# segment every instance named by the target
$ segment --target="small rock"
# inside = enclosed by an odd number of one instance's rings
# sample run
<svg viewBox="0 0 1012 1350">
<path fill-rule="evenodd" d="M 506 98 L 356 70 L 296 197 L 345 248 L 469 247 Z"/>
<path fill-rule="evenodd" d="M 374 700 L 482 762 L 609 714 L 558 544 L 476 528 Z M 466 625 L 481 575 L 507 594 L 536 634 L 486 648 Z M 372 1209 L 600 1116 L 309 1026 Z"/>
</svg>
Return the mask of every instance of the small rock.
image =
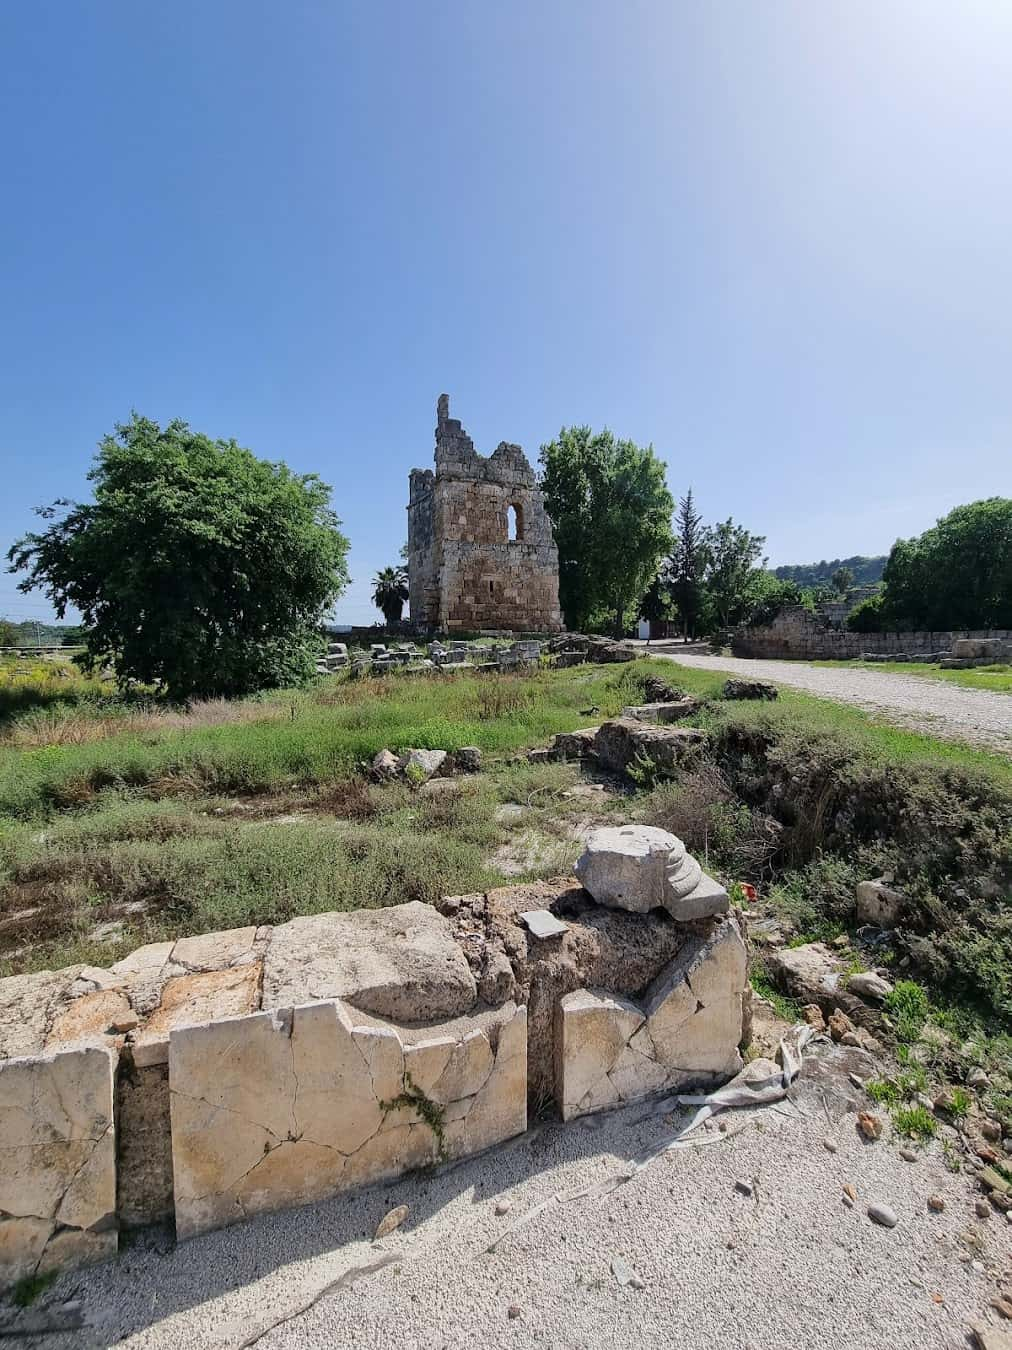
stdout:
<svg viewBox="0 0 1012 1350">
<path fill-rule="evenodd" d="M 944 1198 L 936 1194 L 929 1197 L 927 1201 L 927 1208 L 933 1212 L 940 1213 L 944 1211 L 945 1207 L 945 1202 Z"/>
<path fill-rule="evenodd" d="M 855 1031 L 846 1031 L 838 1038 L 840 1044 L 856 1048 L 863 1048 L 861 1036 Z"/>
<path fill-rule="evenodd" d="M 898 1224 L 898 1218 L 894 1211 L 887 1205 L 877 1203 L 870 1205 L 867 1211 L 868 1216 L 874 1223 L 887 1228 L 893 1228 Z"/>
<path fill-rule="evenodd" d="M 377 753 L 372 762 L 372 772 L 377 778 L 384 779 L 393 778 L 398 772 L 398 758 L 388 749 L 383 749 Z"/>
<path fill-rule="evenodd" d="M 521 1308 L 515 1304 L 508 1306 L 507 1315 L 510 1320 L 518 1320 L 521 1316 Z"/>
<path fill-rule="evenodd" d="M 847 984 L 847 989 L 859 997 L 880 1002 L 894 989 L 890 981 L 872 972 L 863 972 L 851 976 Z"/>
<path fill-rule="evenodd" d="M 1012 1320 L 1012 1299 L 1000 1296 L 990 1300 L 990 1306 L 998 1312 L 1005 1319 Z"/>
<path fill-rule="evenodd" d="M 374 1234 L 374 1240 L 382 1239 L 392 1233 L 402 1225 L 409 1215 L 409 1206 L 401 1205 L 388 1212 L 380 1222 Z"/>
<path fill-rule="evenodd" d="M 899 1149 L 899 1156 L 905 1161 L 912 1164 L 918 1160 L 918 1156 L 916 1152 L 906 1146 Z"/>
<path fill-rule="evenodd" d="M 817 1004 L 807 1004 L 801 1010 L 801 1015 L 806 1024 L 811 1027 L 817 1033 L 825 1032 L 826 1028 L 825 1020 L 821 1010 Z"/>
<path fill-rule="evenodd" d="M 136 1029 L 139 1024 L 139 1020 L 136 1014 L 128 1012 L 116 1017 L 110 1021 L 108 1030 L 112 1033 L 124 1034 Z"/>
<path fill-rule="evenodd" d="M 751 1197 L 753 1193 L 753 1187 L 749 1182 L 742 1180 L 737 1180 L 735 1183 L 735 1188 L 738 1192 L 747 1197 Z"/>
<path fill-rule="evenodd" d="M 853 1199 L 848 1195 L 844 1194 L 842 1198 L 844 1205 L 849 1208 L 853 1208 L 855 1203 Z"/>
<path fill-rule="evenodd" d="M 454 765 L 458 772 L 471 774 L 480 772 L 482 764 L 482 753 L 480 747 L 466 746 L 455 751 L 453 755 Z"/>
<path fill-rule="evenodd" d="M 857 1119 L 857 1127 L 861 1134 L 869 1140 L 876 1140 L 881 1137 L 883 1128 L 882 1119 L 869 1112 L 859 1112 Z"/>
<path fill-rule="evenodd" d="M 495 1205 L 495 1213 L 500 1216 L 508 1214 L 512 1207 L 512 1202 L 504 1198 L 497 1201 Z"/>
<path fill-rule="evenodd" d="M 621 1287 L 629 1286 L 636 1289 L 644 1289 L 644 1283 L 631 1266 L 622 1256 L 615 1256 L 611 1262 L 611 1271 Z"/>
<path fill-rule="evenodd" d="M 855 1201 L 857 1197 L 857 1192 L 856 1187 L 850 1182 L 844 1184 L 843 1189 L 844 1195 L 852 1201 Z"/>
<path fill-rule="evenodd" d="M 849 1017 L 840 1009 L 836 1007 L 828 1020 L 828 1026 L 831 1037 L 835 1042 L 840 1042 L 845 1034 L 856 1032 L 856 1027 Z"/>
<path fill-rule="evenodd" d="M 973 1068 L 968 1074 L 966 1080 L 968 1086 L 975 1091 L 982 1091 L 990 1085 L 990 1081 L 988 1076 L 984 1070 L 978 1066 Z"/>
<path fill-rule="evenodd" d="M 826 1150 L 831 1153 L 836 1153 L 838 1148 L 837 1142 L 829 1137 L 823 1138 L 823 1145 Z"/>
<path fill-rule="evenodd" d="M 980 1132 L 985 1139 L 991 1142 L 998 1142 L 1001 1138 L 1001 1127 L 998 1122 L 988 1119 L 984 1119 L 980 1124 Z"/>
<path fill-rule="evenodd" d="M 978 1218 L 982 1219 L 986 1219 L 990 1218 L 991 1212 L 991 1208 L 987 1200 L 979 1199 L 975 1203 L 975 1213 Z"/>
</svg>

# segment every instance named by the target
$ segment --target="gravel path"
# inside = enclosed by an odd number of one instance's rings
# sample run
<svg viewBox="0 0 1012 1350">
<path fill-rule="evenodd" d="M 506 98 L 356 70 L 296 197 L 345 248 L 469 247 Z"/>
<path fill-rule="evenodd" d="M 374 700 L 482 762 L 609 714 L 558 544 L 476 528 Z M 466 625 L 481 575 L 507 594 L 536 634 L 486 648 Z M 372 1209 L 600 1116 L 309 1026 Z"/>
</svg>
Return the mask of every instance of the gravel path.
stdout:
<svg viewBox="0 0 1012 1350">
<path fill-rule="evenodd" d="M 862 1143 L 855 1130 L 856 1095 L 844 1076 L 856 1053 L 827 1045 L 811 1053 L 790 1105 L 725 1114 L 726 1135 L 712 1122 L 705 1147 L 661 1154 L 633 1180 L 605 1195 L 550 1204 L 527 1225 L 508 1233 L 517 1218 L 554 1195 L 612 1179 L 625 1171 L 627 1160 L 673 1136 L 673 1121 L 654 1105 L 627 1109 L 566 1126 L 546 1125 L 483 1158 L 304 1209 L 265 1217 L 173 1247 L 168 1239 L 139 1238 L 112 1263 L 62 1278 L 46 1298 L 47 1305 L 76 1296 L 84 1304 L 86 1331 L 45 1338 L 45 1350 L 78 1350 L 120 1343 L 134 1350 L 307 1350 L 395 1346 L 410 1350 L 636 1346 L 690 1350 L 879 1350 L 956 1350 L 971 1320 L 997 1324 L 988 1304 L 1008 1263 L 1012 1229 L 999 1214 L 976 1220 L 969 1181 L 945 1168 L 937 1143 L 911 1163 L 901 1160 L 895 1142 Z M 383 1213 L 401 1203 L 411 1207 L 406 1227 L 377 1244 L 368 1240 Z M 891 1205 L 900 1219 L 894 1230 L 875 1226 L 865 1212 L 874 1201 Z M 620 1283 L 612 1263 L 630 1264 L 641 1287 Z M 848 1181 L 857 1188 L 857 1205 L 846 1208 L 841 1190 Z M 931 1193 L 945 1197 L 943 1214 L 927 1211 Z M 510 1213 L 498 1216 L 496 1204 L 509 1200 Z M 833 1154 L 822 1143 L 828 1135 L 839 1145 Z"/>
<path fill-rule="evenodd" d="M 831 700 L 851 704 L 886 716 L 890 721 L 946 739 L 961 740 L 993 750 L 1012 754 L 1012 695 L 966 688 L 943 681 L 859 668 L 822 668 L 803 663 L 679 653 L 651 646 L 643 651 L 691 667 L 725 672 L 729 675 L 768 680 Z"/>
</svg>

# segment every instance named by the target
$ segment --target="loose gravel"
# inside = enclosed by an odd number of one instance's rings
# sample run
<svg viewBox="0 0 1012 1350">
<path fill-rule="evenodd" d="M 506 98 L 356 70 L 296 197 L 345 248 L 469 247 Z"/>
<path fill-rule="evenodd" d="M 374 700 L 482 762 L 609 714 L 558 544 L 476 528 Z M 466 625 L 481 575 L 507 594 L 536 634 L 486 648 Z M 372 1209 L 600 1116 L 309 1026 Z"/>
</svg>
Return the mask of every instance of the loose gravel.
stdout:
<svg viewBox="0 0 1012 1350">
<path fill-rule="evenodd" d="M 854 705 L 882 715 L 892 722 L 945 739 L 957 740 L 1008 754 L 1012 752 L 1012 695 L 966 688 L 943 681 L 859 668 L 852 669 L 817 667 L 805 663 L 689 654 L 657 650 L 650 646 L 643 651 L 690 667 L 725 672 L 730 676 L 767 680 L 830 700 Z"/>
<path fill-rule="evenodd" d="M 63 1277 L 46 1302 L 80 1298 L 88 1329 L 44 1341 L 53 1350 L 122 1344 L 134 1350 L 315 1350 L 319 1347 L 498 1350 L 502 1347 L 678 1347 L 682 1350 L 845 1350 L 949 1350 L 962 1345 L 970 1321 L 997 1322 L 988 1305 L 1008 1256 L 1011 1229 L 1002 1215 L 976 1220 L 970 1180 L 947 1170 L 937 1143 L 905 1163 L 893 1141 L 863 1142 L 855 1128 L 856 1099 L 841 1066 L 834 1069 L 837 1088 L 807 1069 L 795 1086 L 796 1104 L 724 1114 L 726 1134 L 712 1121 L 699 1149 L 663 1153 L 631 1181 L 604 1195 L 550 1204 L 521 1228 L 517 1219 L 552 1197 L 614 1178 L 632 1158 L 672 1136 L 680 1121 L 643 1105 L 569 1124 L 541 1126 L 507 1147 L 431 1176 L 415 1176 L 313 1207 L 270 1216 L 173 1246 L 168 1239 L 139 1238 L 114 1263 Z M 405 1225 L 379 1243 L 371 1240 L 382 1215 L 402 1203 L 410 1208 Z M 897 1227 L 883 1229 L 867 1216 L 875 1204 L 895 1211 Z M 852 1208 L 842 1202 L 848 1182 L 857 1192 Z M 943 1198 L 943 1212 L 928 1209 L 931 1196 Z"/>
</svg>

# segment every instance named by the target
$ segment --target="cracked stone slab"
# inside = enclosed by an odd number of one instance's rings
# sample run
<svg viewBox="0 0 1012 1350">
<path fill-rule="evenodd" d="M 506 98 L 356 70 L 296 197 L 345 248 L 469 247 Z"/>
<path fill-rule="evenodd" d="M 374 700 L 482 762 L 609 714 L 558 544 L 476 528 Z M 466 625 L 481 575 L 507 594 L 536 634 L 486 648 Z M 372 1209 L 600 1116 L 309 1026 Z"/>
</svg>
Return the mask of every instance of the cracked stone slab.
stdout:
<svg viewBox="0 0 1012 1350">
<path fill-rule="evenodd" d="M 299 917 L 274 928 L 264 963 L 263 1008 L 267 1010 L 321 1000 L 341 999 L 358 1009 L 405 1024 L 435 1022 L 467 1013 L 477 1001 L 476 982 L 461 948 L 454 939 L 451 924 L 431 906 L 417 901 L 385 908 Z"/>
<path fill-rule="evenodd" d="M 113 1103 L 114 1055 L 104 1046 L 88 1045 L 43 1056 L 6 1060 L 0 1064 L 0 1232 L 0 1281 L 12 1282 L 38 1271 L 103 1257 L 115 1251 L 116 1163 Z"/>
<path fill-rule="evenodd" d="M 181 1239 L 262 1212 L 311 1202 L 436 1161 L 485 1148 L 526 1128 L 526 1009 L 511 1007 L 507 1019 L 485 1028 L 462 1027 L 449 1036 L 433 1035 L 406 1047 L 394 1028 L 354 1025 L 351 1010 L 334 1000 L 176 1029 L 170 1034 L 169 1083 L 176 1232 Z"/>
<path fill-rule="evenodd" d="M 261 965 L 256 963 L 169 977 L 163 986 L 159 1005 L 132 1037 L 134 1063 L 138 1068 L 167 1063 L 170 1033 L 176 1028 L 251 1013 L 259 1008 Z"/>
<path fill-rule="evenodd" d="M 84 967 L 77 965 L 54 972 L 50 971 L 0 978 L 0 1059 L 30 1056 L 42 1053 L 54 1022 L 70 1000 L 73 987 Z"/>
<path fill-rule="evenodd" d="M 740 1046 L 747 956 L 736 920 L 728 916 L 711 924 L 707 932 L 694 934 L 648 989 L 643 1005 L 598 990 L 580 989 L 559 999 L 555 1020 L 556 1097 L 564 1120 L 638 1099 L 658 1091 L 681 1090 L 691 1085 L 709 1086 L 728 1079 L 741 1069 Z"/>
</svg>

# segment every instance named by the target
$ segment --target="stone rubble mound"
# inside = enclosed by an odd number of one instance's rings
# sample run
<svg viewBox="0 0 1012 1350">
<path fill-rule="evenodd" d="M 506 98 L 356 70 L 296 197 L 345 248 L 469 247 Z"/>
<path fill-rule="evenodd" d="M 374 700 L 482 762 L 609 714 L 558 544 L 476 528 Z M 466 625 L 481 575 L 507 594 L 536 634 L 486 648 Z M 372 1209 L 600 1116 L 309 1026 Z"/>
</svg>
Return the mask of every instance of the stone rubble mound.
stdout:
<svg viewBox="0 0 1012 1350">
<path fill-rule="evenodd" d="M 778 697 L 778 689 L 776 685 L 770 682 L 751 679 L 730 679 L 724 683 L 723 697 L 728 700 L 750 700 L 775 701 Z"/>
<path fill-rule="evenodd" d="M 576 633 L 563 633 L 549 640 L 544 647 L 545 652 L 556 657 L 556 665 L 563 666 L 588 663 L 623 663 L 636 659 L 638 653 L 631 644 L 600 635 L 587 635 Z"/>
</svg>

